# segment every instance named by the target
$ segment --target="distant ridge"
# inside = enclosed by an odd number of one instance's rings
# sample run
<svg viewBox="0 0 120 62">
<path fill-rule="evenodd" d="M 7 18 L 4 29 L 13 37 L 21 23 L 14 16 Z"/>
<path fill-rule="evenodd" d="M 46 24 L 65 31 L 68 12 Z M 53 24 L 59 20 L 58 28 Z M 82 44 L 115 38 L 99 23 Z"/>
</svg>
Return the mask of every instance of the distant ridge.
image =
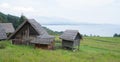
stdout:
<svg viewBox="0 0 120 62">
<path fill-rule="evenodd" d="M 63 24 L 59 23 L 61 24 L 41 24 L 44 25 L 116 25 L 114 24 L 100 24 L 88 23 L 80 23 L 74 24 L 76 23 L 70 24 Z"/>
<path fill-rule="evenodd" d="M 88 22 L 80 22 L 67 19 L 63 18 L 55 17 L 47 17 L 43 16 L 40 16 L 36 17 L 36 18 L 40 24 L 45 25 L 113 25 L 115 24 L 111 24 L 103 23 L 105 24 L 99 23 L 94 23 L 90 22 L 92 23 Z"/>
</svg>

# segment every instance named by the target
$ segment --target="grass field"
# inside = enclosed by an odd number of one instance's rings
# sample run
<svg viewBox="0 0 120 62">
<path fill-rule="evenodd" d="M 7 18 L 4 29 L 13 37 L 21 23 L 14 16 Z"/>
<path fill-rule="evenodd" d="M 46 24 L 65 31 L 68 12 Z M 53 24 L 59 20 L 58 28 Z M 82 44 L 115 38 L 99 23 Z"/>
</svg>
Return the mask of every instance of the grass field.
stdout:
<svg viewBox="0 0 120 62">
<path fill-rule="evenodd" d="M 53 51 L 49 50 L 35 49 L 31 46 L 17 45 L 13 45 L 8 41 L 0 42 L 0 43 L 4 43 L 6 44 L 6 48 L 4 49 L 0 49 L 0 62 L 120 62 L 120 38 L 116 38 L 104 37 L 88 37 L 84 38 L 81 42 L 80 47 L 80 51 L 76 51 L 74 52 L 57 48 L 54 50 Z M 55 39 L 57 40 L 56 47 L 61 46 L 60 40 L 57 38 Z"/>
</svg>

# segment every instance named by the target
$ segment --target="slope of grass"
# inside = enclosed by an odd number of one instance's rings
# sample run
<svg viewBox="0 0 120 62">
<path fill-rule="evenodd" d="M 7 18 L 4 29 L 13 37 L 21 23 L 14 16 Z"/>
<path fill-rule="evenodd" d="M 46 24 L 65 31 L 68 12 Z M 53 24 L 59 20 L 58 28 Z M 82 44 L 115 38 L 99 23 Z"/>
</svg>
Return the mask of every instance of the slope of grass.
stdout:
<svg viewBox="0 0 120 62">
<path fill-rule="evenodd" d="M 6 48 L 4 49 L 0 49 L 0 62 L 120 62 L 120 38 L 110 38 L 94 37 L 88 37 L 84 38 L 81 42 L 80 47 L 80 51 L 76 51 L 74 52 L 66 50 L 65 50 L 58 48 L 52 51 L 50 50 L 34 49 L 34 47 L 32 46 L 16 45 L 12 45 L 10 41 L 4 41 L 1 43 L 6 43 Z M 56 38 L 57 44 L 56 42 L 56 47 L 61 46 L 61 45 L 59 38 Z"/>
</svg>

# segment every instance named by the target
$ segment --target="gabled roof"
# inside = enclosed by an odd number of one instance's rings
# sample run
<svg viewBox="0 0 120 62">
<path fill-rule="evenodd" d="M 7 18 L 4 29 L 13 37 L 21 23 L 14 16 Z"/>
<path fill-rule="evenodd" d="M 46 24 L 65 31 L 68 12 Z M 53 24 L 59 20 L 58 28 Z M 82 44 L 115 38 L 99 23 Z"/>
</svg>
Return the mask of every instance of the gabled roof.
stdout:
<svg viewBox="0 0 120 62">
<path fill-rule="evenodd" d="M 46 34 L 44 34 L 37 37 L 45 39 L 54 38 L 54 36 Z"/>
<path fill-rule="evenodd" d="M 40 44 L 49 44 L 54 41 L 54 36 L 48 35 L 49 34 L 45 34 L 43 35 L 37 36 L 37 38 L 32 41 L 31 42 L 31 43 Z"/>
<path fill-rule="evenodd" d="M 66 40 L 73 41 L 77 35 L 77 34 L 81 35 L 80 34 L 78 30 L 68 30 L 64 31 L 64 33 L 59 37 L 62 39 Z"/>
<path fill-rule="evenodd" d="M 2 26 L 6 33 L 13 33 L 15 30 L 12 24 L 13 23 L 0 23 L 1 27 Z"/>
<path fill-rule="evenodd" d="M 39 34 L 39 35 L 48 34 L 46 30 L 37 22 L 33 19 L 28 19 L 28 21 L 32 26 Z"/>
<path fill-rule="evenodd" d="M 1 25 L 0 26 L 0 40 L 8 38 L 7 37 L 7 36 L 5 32 L 5 31 Z"/>
<path fill-rule="evenodd" d="M 26 23 L 29 23 L 36 31 L 39 35 L 48 34 L 46 30 L 43 28 L 42 27 L 40 24 L 33 19 L 28 19 L 22 23 L 16 30 L 9 38 L 9 39 L 13 37 L 11 36 L 14 36 Z"/>
</svg>

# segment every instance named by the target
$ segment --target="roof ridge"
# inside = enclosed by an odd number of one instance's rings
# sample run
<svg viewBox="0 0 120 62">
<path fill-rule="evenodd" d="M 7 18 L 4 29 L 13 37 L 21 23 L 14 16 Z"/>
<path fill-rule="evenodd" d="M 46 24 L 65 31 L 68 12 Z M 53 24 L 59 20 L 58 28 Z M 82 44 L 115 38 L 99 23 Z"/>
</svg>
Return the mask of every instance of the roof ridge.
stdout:
<svg viewBox="0 0 120 62">
<path fill-rule="evenodd" d="M 64 32 L 60 37 L 61 39 L 74 40 L 77 35 L 79 32 L 78 30 L 65 30 Z"/>
</svg>

